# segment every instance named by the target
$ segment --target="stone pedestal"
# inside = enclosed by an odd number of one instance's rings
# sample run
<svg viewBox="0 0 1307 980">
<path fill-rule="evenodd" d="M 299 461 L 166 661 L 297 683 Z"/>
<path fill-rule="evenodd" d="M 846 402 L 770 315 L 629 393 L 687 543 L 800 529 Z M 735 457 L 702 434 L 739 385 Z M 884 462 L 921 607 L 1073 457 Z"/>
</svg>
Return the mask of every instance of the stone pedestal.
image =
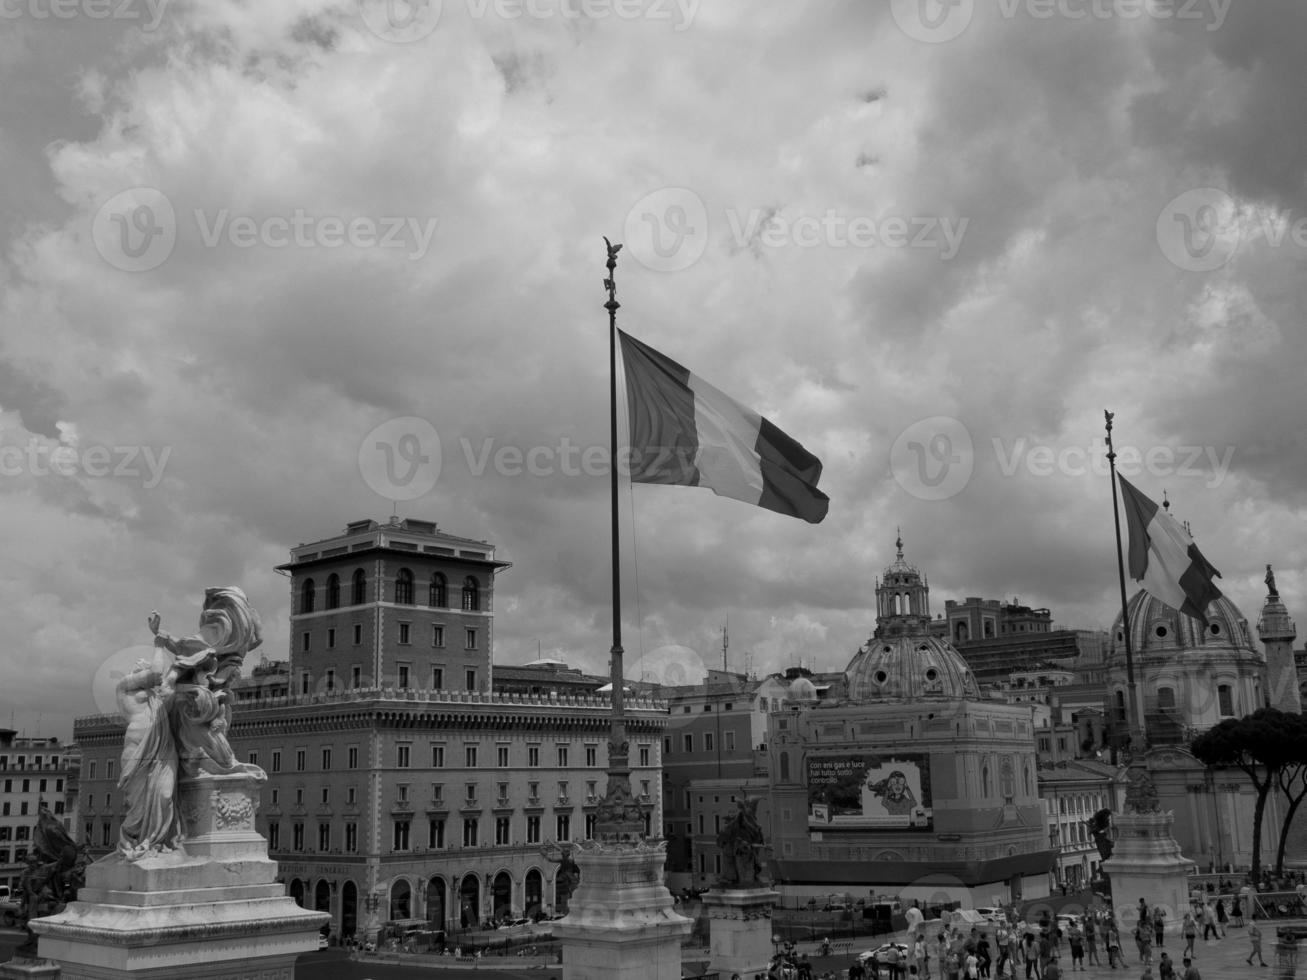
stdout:
<svg viewBox="0 0 1307 980">
<path fill-rule="evenodd" d="M 712 889 L 701 896 L 709 917 L 711 953 L 709 969 L 716 971 L 724 978 L 736 973 L 751 977 L 767 971 L 773 952 L 772 911 L 780 894 L 765 886 L 752 888 Z"/>
<path fill-rule="evenodd" d="M 60 980 L 61 974 L 61 969 L 58 963 L 48 960 L 17 957 L 10 961 L 0 964 L 0 980 Z"/>
<path fill-rule="evenodd" d="M 1128 812 L 1114 818 L 1117 834 L 1111 858 L 1103 862 L 1102 869 L 1110 875 L 1113 905 L 1119 928 L 1124 936 L 1136 925 L 1139 898 L 1144 898 L 1150 910 L 1159 905 L 1166 911 L 1168 931 L 1177 930 L 1189 905 L 1188 875 L 1195 864 L 1184 857 L 1172 835 L 1173 812 L 1167 811 L 1146 813 Z"/>
<path fill-rule="evenodd" d="M 296 956 L 318 948 L 319 929 L 330 916 L 301 909 L 275 880 L 278 864 L 267 856 L 266 841 L 253 829 L 261 779 L 250 774 L 204 775 L 182 781 L 177 800 L 187 836 L 181 849 L 129 862 L 116 852 L 88 867 L 85 886 L 61 914 L 32 920 L 41 957 L 59 962 L 63 980 L 188 980 L 195 977 L 234 980 L 292 980 Z"/>
<path fill-rule="evenodd" d="M 554 935 L 561 940 L 563 959 L 563 980 L 680 980 L 682 973 L 681 939 L 692 931 L 693 921 L 674 912 L 672 896 L 663 883 L 667 842 L 612 843 L 588 841 L 576 845 L 573 857 L 580 871 L 579 886 L 570 898 L 568 916 L 554 923 Z"/>
</svg>

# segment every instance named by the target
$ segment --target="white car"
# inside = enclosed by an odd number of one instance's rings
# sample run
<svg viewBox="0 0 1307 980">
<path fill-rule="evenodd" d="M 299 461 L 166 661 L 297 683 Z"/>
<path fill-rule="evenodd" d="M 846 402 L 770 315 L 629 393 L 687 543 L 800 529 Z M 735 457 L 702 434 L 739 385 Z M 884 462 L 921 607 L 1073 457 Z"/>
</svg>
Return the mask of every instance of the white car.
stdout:
<svg viewBox="0 0 1307 980">
<path fill-rule="evenodd" d="M 992 923 L 999 924 L 1006 922 L 1006 915 L 1003 909 L 994 907 L 981 907 L 974 910 Z"/>
<path fill-rule="evenodd" d="M 865 951 L 859 955 L 859 960 L 864 966 L 869 962 L 873 955 L 877 955 L 883 963 L 885 955 L 893 948 L 899 953 L 901 962 L 906 962 L 906 958 L 908 953 L 908 948 L 905 944 L 899 943 L 887 943 L 875 949 Z"/>
</svg>

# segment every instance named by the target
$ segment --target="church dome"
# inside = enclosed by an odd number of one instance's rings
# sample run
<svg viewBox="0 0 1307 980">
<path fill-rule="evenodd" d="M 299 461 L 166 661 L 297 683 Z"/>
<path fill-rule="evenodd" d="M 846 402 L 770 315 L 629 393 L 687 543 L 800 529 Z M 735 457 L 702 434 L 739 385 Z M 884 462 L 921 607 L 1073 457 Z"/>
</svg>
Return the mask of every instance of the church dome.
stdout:
<svg viewBox="0 0 1307 980">
<path fill-rule="evenodd" d="M 788 698 L 793 701 L 818 701 L 818 694 L 816 686 L 810 679 L 801 676 L 790 682 Z"/>
<path fill-rule="evenodd" d="M 1127 604 L 1130 626 L 1132 652 L 1136 655 L 1172 653 L 1181 650 L 1219 649 L 1223 650 L 1238 649 L 1255 650 L 1246 618 L 1234 603 L 1224 596 L 1217 597 L 1207 608 L 1207 624 L 1181 613 L 1140 588 Z M 1117 613 L 1111 631 L 1111 660 L 1124 660 L 1125 649 L 1121 615 Z"/>
<path fill-rule="evenodd" d="M 922 634 L 875 637 L 854 656 L 846 669 L 848 696 L 851 701 L 908 700 L 924 698 L 981 699 L 979 688 L 969 666 L 959 652 L 943 639 Z"/>
</svg>

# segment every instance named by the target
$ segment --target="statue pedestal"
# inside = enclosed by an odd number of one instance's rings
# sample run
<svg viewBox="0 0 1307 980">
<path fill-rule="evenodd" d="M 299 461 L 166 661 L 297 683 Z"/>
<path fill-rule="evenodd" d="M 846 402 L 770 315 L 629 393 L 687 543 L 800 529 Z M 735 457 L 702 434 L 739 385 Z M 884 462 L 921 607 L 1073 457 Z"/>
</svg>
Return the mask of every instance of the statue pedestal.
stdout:
<svg viewBox="0 0 1307 980">
<path fill-rule="evenodd" d="M 570 898 L 568 916 L 554 923 L 554 935 L 561 940 L 563 959 L 563 980 L 680 980 L 682 973 L 681 939 L 692 931 L 693 921 L 674 912 L 672 896 L 663 883 L 666 842 L 613 843 L 588 841 L 577 844 L 572 857 L 580 870 L 579 886 Z"/>
<path fill-rule="evenodd" d="M 1177 930 L 1185 912 L 1189 909 L 1188 875 L 1195 864 L 1184 857 L 1172 835 L 1173 812 L 1129 813 L 1114 818 L 1117 833 L 1112 857 L 1101 864 L 1102 869 L 1110 875 L 1114 908 L 1122 935 L 1128 935 L 1137 922 L 1138 899 L 1143 898 L 1151 910 L 1159 905 L 1166 911 L 1168 931 Z"/>
<path fill-rule="evenodd" d="M 63 912 L 29 923 L 39 938 L 39 955 L 62 965 L 62 980 L 96 980 L 220 978 L 224 980 L 292 980 L 297 955 L 318 948 L 319 929 L 330 916 L 301 909 L 275 880 L 278 864 L 267 856 L 266 841 L 253 829 L 262 779 L 243 773 L 219 776 L 205 774 L 180 782 L 177 801 L 187 835 L 181 849 L 129 861 L 116 852 L 87 867 L 85 886 Z"/>
<path fill-rule="evenodd" d="M 737 973 L 743 977 L 767 972 L 773 953 L 772 911 L 780 894 L 765 886 L 749 888 L 717 888 L 704 893 L 702 897 L 710 922 L 711 955 L 709 968 L 724 977 Z"/>
<path fill-rule="evenodd" d="M 59 964 L 48 960 L 39 960 L 27 958 L 16 958 L 7 962 L 0 964 L 0 980 L 60 980 L 61 970 Z"/>
</svg>

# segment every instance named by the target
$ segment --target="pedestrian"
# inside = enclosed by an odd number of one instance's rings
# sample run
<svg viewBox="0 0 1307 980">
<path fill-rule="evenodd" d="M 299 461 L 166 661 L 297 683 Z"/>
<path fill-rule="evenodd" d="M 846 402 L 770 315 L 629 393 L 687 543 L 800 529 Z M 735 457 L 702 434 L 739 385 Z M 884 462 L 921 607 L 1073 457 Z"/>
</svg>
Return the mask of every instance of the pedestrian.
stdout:
<svg viewBox="0 0 1307 980">
<path fill-rule="evenodd" d="M 1192 965 L 1192 959 L 1186 956 L 1183 960 L 1183 965 L 1184 969 L 1180 980 L 1202 980 L 1201 976 L 1197 968 Z"/>
<path fill-rule="evenodd" d="M 1091 918 L 1086 924 L 1084 931 L 1084 942 L 1088 963 L 1092 965 L 1101 966 L 1101 961 L 1098 954 L 1097 925 Z"/>
<path fill-rule="evenodd" d="M 1190 958 L 1194 953 L 1194 945 L 1197 934 L 1197 927 L 1192 913 L 1186 911 L 1182 924 L 1182 933 L 1185 943 L 1183 955 Z"/>
<path fill-rule="evenodd" d="M 1151 952 L 1152 942 L 1150 923 L 1146 921 L 1141 921 L 1136 930 L 1135 937 L 1140 964 L 1151 964 L 1152 958 Z"/>
<path fill-rule="evenodd" d="M 1077 923 L 1073 923 L 1068 931 L 1068 939 L 1072 962 L 1071 969 L 1084 971 L 1084 934 Z"/>
<path fill-rule="evenodd" d="M 931 976 L 929 963 L 930 959 L 929 948 L 924 937 L 918 937 L 915 942 L 913 948 L 919 975 L 923 980 L 930 980 Z"/>
<path fill-rule="evenodd" d="M 1032 932 L 1027 932 L 1022 940 L 1021 952 L 1025 968 L 1026 980 L 1030 980 L 1032 976 L 1038 980 L 1042 977 L 1039 958 L 1039 946 Z"/>
<path fill-rule="evenodd" d="M 965 960 L 964 967 L 966 980 L 978 980 L 979 976 L 979 961 L 976 953 L 973 951 L 967 953 Z"/>
<path fill-rule="evenodd" d="M 1211 938 L 1218 939 L 1220 938 L 1216 925 L 1216 918 L 1215 913 L 1210 903 L 1204 903 L 1201 914 L 1202 918 L 1203 930 L 1202 937 L 1206 943 Z"/>
<path fill-rule="evenodd" d="M 1063 980 L 1062 973 L 1059 963 L 1058 957 L 1054 955 L 1045 967 L 1044 976 L 1044 980 Z"/>
<path fill-rule="evenodd" d="M 1166 913 L 1162 906 L 1158 905 L 1154 909 L 1152 917 L 1152 922 L 1154 933 L 1155 946 L 1160 950 L 1164 945 L 1164 940 Z"/>
<path fill-rule="evenodd" d="M 1243 908 L 1240 897 L 1236 895 L 1232 900 L 1231 915 L 1234 925 L 1240 927 L 1244 927 Z"/>
<path fill-rule="evenodd" d="M 1261 945 L 1262 941 L 1261 931 L 1255 920 L 1249 924 L 1248 934 L 1251 949 L 1249 957 L 1247 959 L 1247 964 L 1252 965 L 1252 959 L 1255 954 L 1259 962 L 1263 967 L 1267 966 L 1263 958 Z"/>
<path fill-rule="evenodd" d="M 1105 944 L 1108 951 L 1109 967 L 1113 969 L 1117 968 L 1118 961 L 1120 961 L 1120 967 L 1124 969 L 1125 965 L 1121 953 L 1119 932 L 1114 925 L 1109 925 Z"/>
<path fill-rule="evenodd" d="M 1223 898 L 1218 898 L 1215 904 L 1215 911 L 1217 924 L 1221 938 L 1225 938 L 1228 921 L 1228 917 Z"/>
<path fill-rule="evenodd" d="M 1173 962 L 1169 959 L 1169 954 L 1164 951 L 1161 954 L 1158 964 L 1158 980 L 1175 980 L 1175 970 Z"/>
<path fill-rule="evenodd" d="M 859 960 L 855 959 L 848 969 L 848 980 L 866 980 L 866 971 Z"/>
</svg>

